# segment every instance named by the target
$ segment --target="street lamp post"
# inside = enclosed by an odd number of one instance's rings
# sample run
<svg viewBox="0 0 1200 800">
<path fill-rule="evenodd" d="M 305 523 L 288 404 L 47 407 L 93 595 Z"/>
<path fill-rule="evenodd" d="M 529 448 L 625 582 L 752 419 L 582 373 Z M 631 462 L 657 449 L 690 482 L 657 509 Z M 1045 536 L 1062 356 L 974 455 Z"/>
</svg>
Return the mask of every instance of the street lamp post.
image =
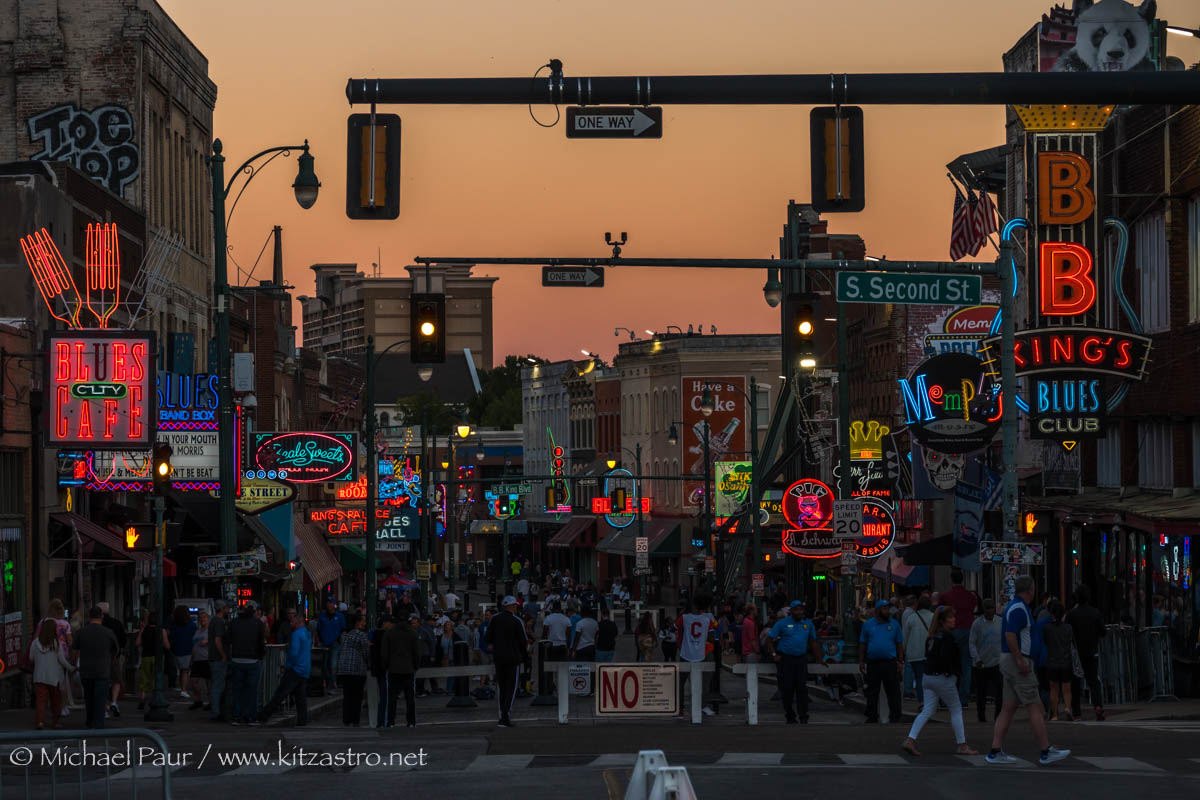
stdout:
<svg viewBox="0 0 1200 800">
<path fill-rule="evenodd" d="M 635 500 L 638 530 L 637 538 L 644 538 L 644 520 L 642 506 L 643 489 L 642 484 L 642 446 L 640 441 L 635 444 L 635 450 L 631 452 L 628 448 L 620 448 L 624 452 L 635 456 L 635 461 L 637 468 L 637 474 L 634 478 L 635 484 Z M 639 599 L 644 603 L 646 602 L 645 581 L 645 574 L 639 574 Z M 610 470 L 615 468 L 617 462 L 610 453 L 609 457 L 606 463 Z M 636 567 L 636 551 L 635 553 L 635 569 Z"/>
<path fill-rule="evenodd" d="M 220 139 L 214 139 L 209 164 L 212 187 L 212 212 L 214 243 L 214 291 L 216 307 L 216 340 L 219 412 L 219 468 L 221 548 L 223 553 L 230 554 L 237 551 L 236 520 L 236 484 L 234 450 L 234 414 L 231 382 L 230 305 L 227 265 L 227 228 L 226 201 L 239 174 L 249 175 L 234 201 L 234 207 L 248 184 L 260 170 L 280 155 L 288 155 L 291 150 L 299 150 L 298 171 L 293 187 L 297 202 L 304 209 L 310 208 L 316 201 L 320 183 L 315 175 L 307 139 L 303 145 L 268 148 L 246 160 L 225 184 L 223 146 Z M 257 166 L 253 163 L 269 153 L 271 158 Z"/>
</svg>

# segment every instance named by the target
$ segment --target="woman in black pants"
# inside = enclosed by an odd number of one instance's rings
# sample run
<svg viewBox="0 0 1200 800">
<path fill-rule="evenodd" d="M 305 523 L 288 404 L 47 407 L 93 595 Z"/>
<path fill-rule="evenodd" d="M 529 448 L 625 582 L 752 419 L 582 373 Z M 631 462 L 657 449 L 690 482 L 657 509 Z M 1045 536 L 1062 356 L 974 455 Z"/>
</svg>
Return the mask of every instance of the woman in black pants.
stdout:
<svg viewBox="0 0 1200 800">
<path fill-rule="evenodd" d="M 352 629 L 342 635 L 336 672 L 344 689 L 343 704 L 343 725 L 356 727 L 360 725 L 365 686 L 370 660 L 370 645 L 365 633 L 366 625 L 366 615 L 361 615 L 354 622 Z"/>
</svg>

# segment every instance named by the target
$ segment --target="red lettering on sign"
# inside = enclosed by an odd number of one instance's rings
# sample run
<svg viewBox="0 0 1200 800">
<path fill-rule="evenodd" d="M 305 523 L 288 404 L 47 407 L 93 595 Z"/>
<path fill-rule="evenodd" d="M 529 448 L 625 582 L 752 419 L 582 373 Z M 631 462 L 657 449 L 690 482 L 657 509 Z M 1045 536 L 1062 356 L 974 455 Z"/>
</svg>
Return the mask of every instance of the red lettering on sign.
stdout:
<svg viewBox="0 0 1200 800">
<path fill-rule="evenodd" d="M 632 670 L 627 670 L 622 676 L 620 681 L 621 695 L 621 701 L 625 708 L 630 709 L 636 707 L 640 694 L 640 688 L 637 674 Z M 632 684 L 632 691 L 628 690 Z"/>
<path fill-rule="evenodd" d="M 113 439 L 112 427 L 117 423 L 117 402 L 114 400 L 104 400 L 104 431 L 103 438 L 108 439 Z"/>
<path fill-rule="evenodd" d="M 1091 308 L 1096 299 L 1096 284 L 1092 275 L 1093 259 L 1089 250 L 1079 244 L 1062 242 L 1043 242 L 1040 247 L 1040 311 L 1043 316 L 1069 316 L 1081 314 Z"/>
</svg>

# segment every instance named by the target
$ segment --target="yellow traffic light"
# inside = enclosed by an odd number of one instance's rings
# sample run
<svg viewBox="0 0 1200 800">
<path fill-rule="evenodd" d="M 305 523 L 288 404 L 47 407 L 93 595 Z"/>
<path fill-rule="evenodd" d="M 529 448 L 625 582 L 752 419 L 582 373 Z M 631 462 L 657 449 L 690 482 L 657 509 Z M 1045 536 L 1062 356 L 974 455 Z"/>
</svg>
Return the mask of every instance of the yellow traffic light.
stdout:
<svg viewBox="0 0 1200 800">
<path fill-rule="evenodd" d="M 798 324 L 797 330 L 800 335 L 807 336 L 813 332 L 813 326 L 810 320 L 801 320 Z"/>
<path fill-rule="evenodd" d="M 435 327 L 433 323 L 429 321 L 424 321 L 420 327 L 420 331 L 423 336 L 432 336 L 435 331 Z"/>
</svg>

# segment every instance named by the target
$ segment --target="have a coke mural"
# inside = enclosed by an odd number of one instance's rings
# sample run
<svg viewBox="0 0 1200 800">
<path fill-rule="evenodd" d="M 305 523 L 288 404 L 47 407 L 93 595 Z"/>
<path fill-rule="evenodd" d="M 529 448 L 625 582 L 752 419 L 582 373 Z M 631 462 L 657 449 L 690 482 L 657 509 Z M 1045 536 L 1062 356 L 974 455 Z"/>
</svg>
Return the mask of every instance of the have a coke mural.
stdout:
<svg viewBox="0 0 1200 800">
<path fill-rule="evenodd" d="M 747 454 L 748 405 L 745 394 L 747 381 L 744 376 L 731 377 L 682 377 L 681 406 L 683 428 L 679 431 L 680 465 L 685 474 L 704 475 L 706 466 L 704 449 L 706 428 L 709 432 L 709 456 L 707 468 L 711 471 L 717 462 L 731 460 L 726 456 Z M 704 482 L 689 480 L 684 483 L 684 507 L 702 507 Z M 705 418 L 701 408 L 706 386 L 712 398 L 713 413 Z"/>
</svg>

